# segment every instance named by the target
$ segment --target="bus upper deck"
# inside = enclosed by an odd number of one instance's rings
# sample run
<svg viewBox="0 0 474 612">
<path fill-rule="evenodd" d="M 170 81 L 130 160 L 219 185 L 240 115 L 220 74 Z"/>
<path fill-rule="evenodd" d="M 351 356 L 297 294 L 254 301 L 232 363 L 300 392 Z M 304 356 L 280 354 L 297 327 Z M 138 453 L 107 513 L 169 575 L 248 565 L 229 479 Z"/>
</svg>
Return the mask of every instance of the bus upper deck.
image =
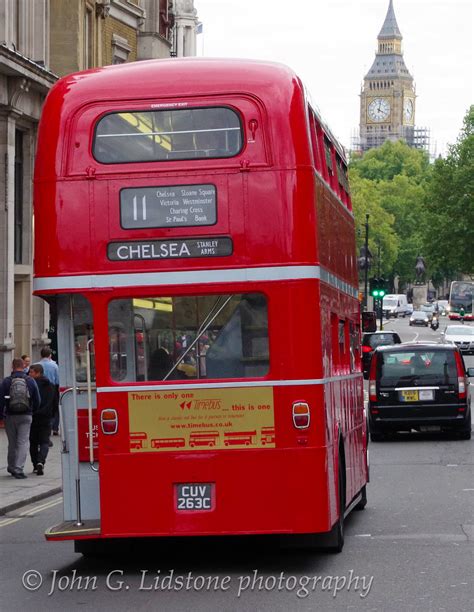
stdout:
<svg viewBox="0 0 474 612">
<path fill-rule="evenodd" d="M 305 271 L 323 277 L 335 275 L 341 286 L 358 285 L 351 208 L 344 152 L 309 103 L 299 78 L 287 67 L 271 63 L 229 60 L 179 60 L 173 59 L 102 68 L 61 79 L 48 96 L 41 124 L 35 175 L 36 246 L 35 251 L 36 288 L 40 292 L 59 292 L 125 283 L 119 274 L 160 271 L 232 268 L 263 268 L 262 274 L 271 278 L 269 267 L 285 265 L 311 266 L 317 263 L 323 268 Z M 73 245 L 63 238 L 74 234 Z"/>
</svg>

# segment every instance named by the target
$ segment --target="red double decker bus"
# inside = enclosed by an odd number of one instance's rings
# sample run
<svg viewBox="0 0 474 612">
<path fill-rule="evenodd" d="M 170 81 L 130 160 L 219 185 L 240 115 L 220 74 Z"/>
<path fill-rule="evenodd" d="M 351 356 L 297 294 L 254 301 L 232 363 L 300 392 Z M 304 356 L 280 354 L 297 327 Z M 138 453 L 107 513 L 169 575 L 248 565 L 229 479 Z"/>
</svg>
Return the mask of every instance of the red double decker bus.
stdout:
<svg viewBox="0 0 474 612">
<path fill-rule="evenodd" d="M 300 79 L 284 65 L 246 60 L 172 59 L 100 68 L 62 78 L 49 93 L 41 119 L 35 175 L 35 293 L 55 305 L 61 384 L 67 388 L 62 398 L 64 522 L 47 530 L 48 540 L 74 539 L 78 552 L 106 539 L 186 535 L 247 534 L 324 534 L 327 546 L 342 550 L 344 517 L 353 507 L 365 507 L 368 472 L 360 351 L 360 328 L 354 226 L 344 152 L 310 102 Z M 77 411 L 82 408 L 89 410 L 89 423 L 99 423 L 97 460 L 80 461 L 77 452 Z M 197 432 L 219 432 L 221 440 L 237 440 L 240 432 L 253 432 L 240 444 L 196 445 Z M 146 440 L 181 440 L 177 448 L 134 443 L 137 433 Z"/>
</svg>

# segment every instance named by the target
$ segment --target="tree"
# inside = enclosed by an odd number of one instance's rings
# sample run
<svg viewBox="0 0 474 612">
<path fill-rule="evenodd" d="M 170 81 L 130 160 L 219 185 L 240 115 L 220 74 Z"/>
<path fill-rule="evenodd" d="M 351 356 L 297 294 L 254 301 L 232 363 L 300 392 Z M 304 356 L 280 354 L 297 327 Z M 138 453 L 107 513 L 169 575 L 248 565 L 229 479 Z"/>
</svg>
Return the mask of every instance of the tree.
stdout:
<svg viewBox="0 0 474 612">
<path fill-rule="evenodd" d="M 376 182 L 393 180 L 394 177 L 401 175 L 409 177 L 413 179 L 417 182 L 421 181 L 429 169 L 429 156 L 423 151 L 409 147 L 404 141 L 400 140 L 395 142 L 387 140 L 380 147 L 371 149 L 364 154 L 363 157 L 351 159 L 351 168 L 355 170 L 362 177 Z"/>
<path fill-rule="evenodd" d="M 388 244 L 382 244 L 383 273 L 392 280 L 398 275 L 402 284 L 414 280 L 414 267 L 417 255 L 421 254 L 425 229 L 424 212 L 426 187 L 430 174 L 429 158 L 426 152 L 411 148 L 403 141 L 386 141 L 382 146 L 368 151 L 363 157 L 351 159 L 350 167 L 351 189 L 357 197 L 353 198 L 356 218 L 359 225 L 370 207 L 373 211 L 373 217 L 370 225 L 372 236 L 382 240 L 386 235 Z M 359 188 L 358 183 L 365 186 L 363 190 Z"/>
<path fill-rule="evenodd" d="M 462 129 L 456 144 L 450 146 L 446 159 L 439 159 L 435 162 L 431 180 L 428 188 L 426 204 L 427 214 L 427 231 L 425 237 L 425 251 L 440 270 L 470 274 L 474 274 L 474 105 L 472 105 L 465 116 Z"/>
<path fill-rule="evenodd" d="M 365 241 L 365 233 L 364 228 L 367 212 L 370 216 L 369 221 L 369 249 L 375 256 L 379 245 L 382 253 L 382 261 L 381 272 L 386 275 L 390 274 L 397 257 L 399 241 L 393 229 L 394 217 L 381 207 L 381 197 L 376 185 L 373 181 L 361 178 L 357 173 L 350 171 L 351 194 L 357 230 L 357 247 L 359 252 Z"/>
</svg>

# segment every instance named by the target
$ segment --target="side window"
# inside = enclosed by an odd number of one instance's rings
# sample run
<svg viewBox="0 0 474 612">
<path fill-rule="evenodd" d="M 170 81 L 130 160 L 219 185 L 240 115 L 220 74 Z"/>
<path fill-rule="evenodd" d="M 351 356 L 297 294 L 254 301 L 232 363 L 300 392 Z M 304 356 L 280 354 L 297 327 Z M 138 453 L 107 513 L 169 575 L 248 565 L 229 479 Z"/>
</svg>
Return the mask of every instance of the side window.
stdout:
<svg viewBox="0 0 474 612">
<path fill-rule="evenodd" d="M 360 327 L 351 322 L 349 324 L 349 333 L 350 355 L 350 368 L 351 372 L 358 371 L 360 363 Z"/>
<path fill-rule="evenodd" d="M 333 190 L 339 195 L 339 188 L 336 174 L 335 161 L 335 154 L 334 147 L 329 139 L 325 134 L 324 138 L 324 142 L 325 156 L 328 169 L 328 177 L 329 183 Z"/>
<path fill-rule="evenodd" d="M 333 371 L 337 370 L 340 367 L 342 355 L 341 350 L 340 335 L 340 331 L 339 318 L 334 312 L 331 316 L 331 334 L 332 356 L 332 367 Z"/>
<path fill-rule="evenodd" d="M 317 121 L 312 110 L 309 108 L 310 133 L 313 156 L 314 161 L 314 165 L 318 172 L 322 173 L 322 161 L 319 148 L 317 128 L 316 127 L 316 123 Z"/>
<path fill-rule="evenodd" d="M 330 179 L 333 177 L 334 173 L 332 160 L 331 149 L 331 144 L 327 136 L 324 136 L 324 147 L 326 164 L 328 172 Z M 332 180 L 330 180 L 330 181 L 332 185 Z"/>
<path fill-rule="evenodd" d="M 345 328 L 344 321 L 339 319 L 338 324 L 338 336 L 339 352 L 341 356 L 343 356 L 345 351 Z"/>
<path fill-rule="evenodd" d="M 344 162 L 338 154 L 336 154 L 336 160 L 337 176 L 340 196 L 343 202 L 347 205 L 349 204 L 349 186 L 346 166 Z"/>
</svg>

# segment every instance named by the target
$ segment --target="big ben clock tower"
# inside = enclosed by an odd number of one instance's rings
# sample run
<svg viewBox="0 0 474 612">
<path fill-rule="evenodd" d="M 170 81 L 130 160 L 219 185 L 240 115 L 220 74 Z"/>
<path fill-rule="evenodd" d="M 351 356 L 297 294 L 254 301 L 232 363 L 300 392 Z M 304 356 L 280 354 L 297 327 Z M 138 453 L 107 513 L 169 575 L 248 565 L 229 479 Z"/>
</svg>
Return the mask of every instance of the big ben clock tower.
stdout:
<svg viewBox="0 0 474 612">
<path fill-rule="evenodd" d="M 409 145 L 414 146 L 415 92 L 413 79 L 405 65 L 402 50 L 402 37 L 396 19 L 393 6 L 393 1 L 389 0 L 389 5 L 386 17 L 378 37 L 378 46 L 375 59 L 369 71 L 365 77 L 360 97 L 360 144 L 362 151 L 379 146 L 387 139 L 394 140 L 405 139 Z"/>
</svg>

